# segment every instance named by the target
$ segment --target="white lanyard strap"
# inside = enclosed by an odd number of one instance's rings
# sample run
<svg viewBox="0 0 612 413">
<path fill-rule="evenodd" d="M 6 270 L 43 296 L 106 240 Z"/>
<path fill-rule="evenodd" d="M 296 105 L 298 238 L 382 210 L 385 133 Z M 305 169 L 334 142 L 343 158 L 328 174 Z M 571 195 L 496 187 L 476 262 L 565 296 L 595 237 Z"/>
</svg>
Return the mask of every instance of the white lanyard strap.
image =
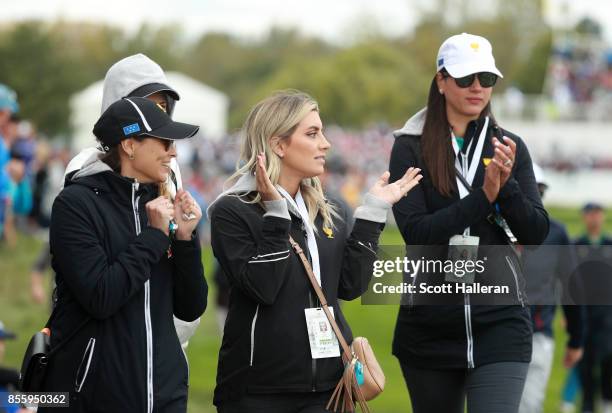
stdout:
<svg viewBox="0 0 612 413">
<path fill-rule="evenodd" d="M 456 156 L 455 159 L 455 165 L 469 184 L 472 185 L 475 175 L 479 165 L 487 133 L 489 118 L 486 117 L 483 127 L 479 136 L 476 148 L 471 161 L 468 165 L 468 156 L 474 139 L 472 139 L 465 154 L 461 152 L 455 139 L 454 135 L 451 130 L 451 136 L 453 148 Z M 460 194 L 460 198 L 463 198 L 469 194 L 468 189 L 463 184 L 459 178 L 456 178 Z M 459 160 L 461 156 L 462 161 Z"/>
<path fill-rule="evenodd" d="M 456 141 L 454 133 L 451 130 L 451 138 L 455 156 L 455 165 L 457 169 L 462 175 L 470 186 L 472 185 L 476 172 L 479 166 L 486 137 L 489 121 L 489 117 L 485 117 L 485 121 L 478 139 L 477 145 L 471 161 L 468 164 L 468 156 L 470 152 L 471 146 L 474 140 L 472 139 L 465 153 L 462 153 Z M 457 185 L 459 192 L 460 198 L 463 199 L 469 194 L 469 191 L 457 176 L 456 179 Z M 470 234 L 470 229 L 469 227 L 463 232 L 466 236 Z"/>
<path fill-rule="evenodd" d="M 310 224 L 308 211 L 300 190 L 298 190 L 295 200 L 289 195 L 285 189 L 278 185 L 277 188 L 280 193 L 299 213 L 306 231 L 306 239 L 308 248 L 312 262 L 312 267 L 314 274 L 319 286 L 321 286 L 321 279 L 319 257 L 318 248 L 313 228 L 311 224 Z"/>
</svg>

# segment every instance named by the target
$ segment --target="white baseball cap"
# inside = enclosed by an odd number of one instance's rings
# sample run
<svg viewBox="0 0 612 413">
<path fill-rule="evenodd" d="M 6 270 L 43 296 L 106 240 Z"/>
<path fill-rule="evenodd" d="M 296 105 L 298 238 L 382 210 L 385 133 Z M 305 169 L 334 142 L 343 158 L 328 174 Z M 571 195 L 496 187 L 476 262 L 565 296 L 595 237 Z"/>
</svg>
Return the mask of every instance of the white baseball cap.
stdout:
<svg viewBox="0 0 612 413">
<path fill-rule="evenodd" d="M 453 78 L 460 78 L 474 73 L 487 72 L 494 73 L 503 79 L 503 76 L 496 66 L 492 51 L 492 47 L 489 41 L 483 37 L 465 33 L 452 36 L 443 42 L 438 52 L 436 61 L 437 71 L 440 71 L 443 67 Z"/>
</svg>

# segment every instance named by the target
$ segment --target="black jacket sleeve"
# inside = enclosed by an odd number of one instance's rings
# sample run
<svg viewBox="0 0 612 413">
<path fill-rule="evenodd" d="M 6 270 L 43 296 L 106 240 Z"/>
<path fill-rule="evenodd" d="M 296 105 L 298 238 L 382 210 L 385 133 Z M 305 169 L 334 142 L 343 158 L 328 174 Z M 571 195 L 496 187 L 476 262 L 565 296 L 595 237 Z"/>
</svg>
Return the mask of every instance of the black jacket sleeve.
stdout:
<svg viewBox="0 0 612 413">
<path fill-rule="evenodd" d="M 464 229 L 486 218 L 491 211 L 491 206 L 483 190 L 479 187 L 462 199 L 458 200 L 449 206 L 430 213 L 426 204 L 422 180 L 420 184 L 415 187 L 404 197 L 393 206 L 393 211 L 395 219 L 406 244 L 419 245 L 424 245 L 445 243 L 453 235 L 462 233 Z M 401 137 L 396 139 L 392 149 L 389 169 L 391 183 L 401 178 L 409 167 L 421 167 L 417 161 L 417 156 L 407 142 L 406 137 Z"/>
<path fill-rule="evenodd" d="M 195 235 L 191 241 L 182 241 L 176 240 L 172 243 L 173 257 L 173 289 L 174 315 L 178 318 L 184 321 L 194 321 L 204 313 L 207 305 L 207 300 L 208 286 L 205 279 L 201 255 L 201 250 L 198 238 Z"/>
<path fill-rule="evenodd" d="M 114 315 L 132 297 L 140 291 L 150 276 L 152 267 L 158 263 L 168 246 L 169 239 L 162 231 L 149 227 L 144 229 L 118 257 L 108 257 L 96 233 L 92 218 L 81 198 L 75 194 L 67 194 L 65 189 L 56 199 L 53 206 L 50 230 L 50 240 L 54 269 L 64 280 L 76 299 L 93 318 L 104 319 Z"/>
<path fill-rule="evenodd" d="M 521 139 L 508 133 L 505 134 L 517 143 L 515 163 L 512 174 L 498 195 L 497 201 L 502 215 L 506 220 L 510 228 L 520 244 L 527 245 L 540 245 L 547 236 L 549 229 L 548 215 L 542 204 L 535 179 L 531 157 L 525 144 Z"/>
<path fill-rule="evenodd" d="M 385 224 L 360 219 L 356 219 L 352 229 L 351 234 L 348 238 L 344 247 L 342 272 L 338 292 L 338 298 L 345 300 L 352 300 L 362 295 L 367 289 L 373 273 L 373 265 L 377 257 L 378 239 Z M 347 224 L 348 229 L 352 220 L 349 210 L 344 209 L 344 219 Z"/>
<path fill-rule="evenodd" d="M 290 254 L 289 233 L 291 221 L 287 219 L 273 216 L 266 216 L 258 240 L 254 237 L 244 219 L 231 202 L 242 202 L 236 198 L 227 197 L 218 201 L 211 213 L 211 241 L 214 254 L 233 287 L 238 289 L 259 304 L 270 305 L 274 303 L 287 274 L 286 268 Z"/>
</svg>

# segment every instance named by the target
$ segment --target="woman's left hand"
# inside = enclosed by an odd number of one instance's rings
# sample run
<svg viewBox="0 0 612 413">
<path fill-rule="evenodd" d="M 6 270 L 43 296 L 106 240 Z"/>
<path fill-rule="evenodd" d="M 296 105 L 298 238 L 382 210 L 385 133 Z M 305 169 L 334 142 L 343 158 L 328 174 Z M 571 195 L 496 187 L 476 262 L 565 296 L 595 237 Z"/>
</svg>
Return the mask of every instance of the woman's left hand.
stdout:
<svg viewBox="0 0 612 413">
<path fill-rule="evenodd" d="M 516 144 L 511 138 L 503 136 L 504 143 L 500 142 L 497 138 L 493 137 L 493 143 L 495 147 L 495 152 L 493 160 L 499 168 L 501 173 L 501 177 L 500 188 L 503 187 L 510 177 L 512 169 L 514 165 L 516 153 Z"/>
<path fill-rule="evenodd" d="M 202 217 L 202 213 L 201 209 L 190 193 L 182 189 L 179 189 L 176 194 L 174 203 L 175 213 L 175 220 L 178 225 L 178 229 L 176 231 L 176 238 L 179 240 L 190 240 L 192 232 L 194 231 Z"/>
<path fill-rule="evenodd" d="M 422 171 L 418 168 L 411 167 L 406 172 L 404 176 L 390 185 L 388 182 L 390 174 L 388 171 L 382 174 L 374 185 L 370 188 L 369 193 L 383 200 L 392 205 L 398 201 L 410 191 L 414 187 L 418 184 L 422 177 L 418 172 Z"/>
</svg>

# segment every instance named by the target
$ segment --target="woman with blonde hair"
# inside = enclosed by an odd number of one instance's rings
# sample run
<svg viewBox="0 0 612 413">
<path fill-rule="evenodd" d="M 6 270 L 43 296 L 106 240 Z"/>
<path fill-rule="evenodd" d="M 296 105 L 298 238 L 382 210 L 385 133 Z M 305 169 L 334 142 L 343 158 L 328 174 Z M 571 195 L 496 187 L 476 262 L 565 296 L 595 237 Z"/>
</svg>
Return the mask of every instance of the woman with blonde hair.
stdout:
<svg viewBox="0 0 612 413">
<path fill-rule="evenodd" d="M 391 206 L 417 184 L 420 178 L 418 169 L 412 168 L 393 184 L 388 184 L 389 173 L 385 172 L 367 194 L 364 203 L 354 213 L 355 223 L 350 231 L 352 217 L 333 200 L 326 197 L 318 177 L 324 172 L 325 160 L 330 144 L 324 135 L 317 103 L 307 94 L 296 91 L 282 91 L 254 105 L 245 122 L 241 158 L 242 165 L 230 179 L 234 184 L 209 207 L 213 251 L 231 284 L 229 310 L 220 351 L 214 402 L 220 412 L 264 411 L 269 412 L 324 412 L 326 404 L 343 371 L 339 347 L 318 302 L 298 255 L 293 252 L 289 242 L 290 235 L 307 254 L 317 281 L 322 288 L 347 343 L 352 341 L 351 332 L 338 303 L 338 299 L 353 300 L 363 293 L 370 279 L 379 236 Z M 327 333 L 331 344 L 324 345 L 318 337 Z M 306 327 L 315 323 L 317 330 Z"/>
</svg>

